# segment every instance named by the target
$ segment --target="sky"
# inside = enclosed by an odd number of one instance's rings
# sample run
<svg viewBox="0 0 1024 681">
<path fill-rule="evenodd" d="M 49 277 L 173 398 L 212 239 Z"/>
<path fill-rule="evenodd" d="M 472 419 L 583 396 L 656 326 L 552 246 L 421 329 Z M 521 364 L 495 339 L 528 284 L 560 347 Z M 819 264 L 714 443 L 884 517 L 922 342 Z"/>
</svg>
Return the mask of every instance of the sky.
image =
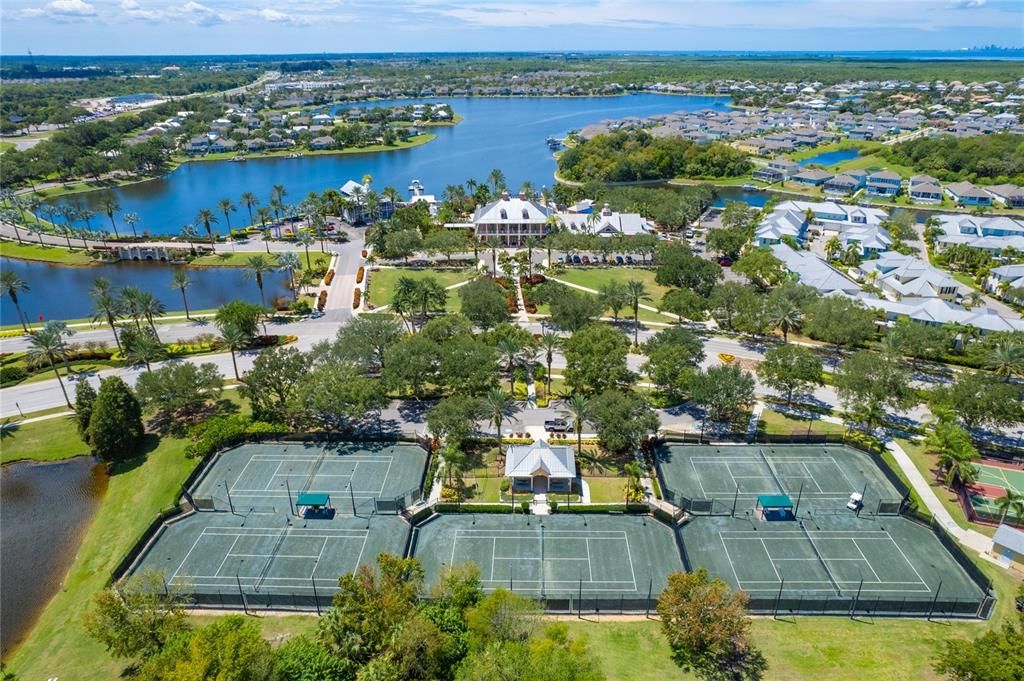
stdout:
<svg viewBox="0 0 1024 681">
<path fill-rule="evenodd" d="M 3 0 L 0 12 L 0 50 L 5 54 L 147 54 L 236 54 L 465 51 L 794 50 L 832 51 L 957 49 L 981 45 L 1024 46 L 1024 0 L 501 0 L 206 0 Z"/>
</svg>

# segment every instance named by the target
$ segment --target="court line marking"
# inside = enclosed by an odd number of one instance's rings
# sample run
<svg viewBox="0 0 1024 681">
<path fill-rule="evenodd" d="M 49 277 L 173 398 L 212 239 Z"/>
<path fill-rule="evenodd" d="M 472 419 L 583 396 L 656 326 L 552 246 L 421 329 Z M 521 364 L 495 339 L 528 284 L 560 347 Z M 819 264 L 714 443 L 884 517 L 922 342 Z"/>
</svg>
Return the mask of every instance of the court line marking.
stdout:
<svg viewBox="0 0 1024 681">
<path fill-rule="evenodd" d="M 733 572 L 737 584 L 741 586 L 742 582 L 738 576 L 735 565 L 728 550 L 728 548 L 724 539 L 723 533 L 719 532 L 719 537 L 726 555 L 726 557 L 729 562 L 730 567 Z M 769 556 L 768 556 L 770 561 L 770 554 Z"/>
<path fill-rule="evenodd" d="M 232 543 L 224 557 L 215 572 L 215 576 L 220 576 L 220 573 L 224 565 L 231 556 L 234 548 L 237 543 L 242 535 L 238 535 Z"/>
<path fill-rule="evenodd" d="M 882 581 L 877 573 L 874 569 L 871 561 L 867 559 L 857 541 L 857 538 L 851 538 L 849 539 L 857 549 L 862 558 L 869 568 L 874 576 L 877 583 Z"/>
<path fill-rule="evenodd" d="M 818 483 L 815 477 L 808 468 L 806 463 L 802 462 L 800 464 L 804 470 L 807 475 L 806 476 L 817 488 L 819 493 L 824 493 L 824 491 Z"/>
<path fill-rule="evenodd" d="M 767 547 L 763 538 L 761 538 L 760 542 L 765 551 L 769 563 L 772 567 L 777 579 L 777 580 L 781 582 L 781 576 L 778 571 L 775 565 L 775 561 Z"/>
</svg>

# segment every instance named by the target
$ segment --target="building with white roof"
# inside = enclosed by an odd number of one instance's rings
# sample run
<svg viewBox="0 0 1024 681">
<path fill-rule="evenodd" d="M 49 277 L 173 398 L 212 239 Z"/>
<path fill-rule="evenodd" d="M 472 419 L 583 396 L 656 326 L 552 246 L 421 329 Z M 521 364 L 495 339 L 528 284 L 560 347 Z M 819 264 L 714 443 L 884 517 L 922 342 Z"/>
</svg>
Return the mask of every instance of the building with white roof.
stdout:
<svg viewBox="0 0 1024 681">
<path fill-rule="evenodd" d="M 1007 291 L 1014 289 L 1024 289 L 1024 264 L 1017 264 L 997 267 L 992 269 L 985 284 L 986 290 L 1001 296 L 1005 296 Z"/>
<path fill-rule="evenodd" d="M 949 301 L 956 301 L 960 292 L 959 284 L 951 275 L 917 258 L 895 252 L 884 252 L 879 258 L 862 262 L 858 268 L 858 277 L 863 280 L 873 282 L 887 298 L 898 301 L 908 298 L 938 298 Z"/>
<path fill-rule="evenodd" d="M 505 476 L 512 479 L 513 490 L 528 492 L 536 490 L 542 493 L 549 491 L 569 492 L 577 473 L 573 448 L 565 445 L 552 446 L 542 438 L 529 445 L 512 445 L 508 447 L 505 468 Z"/>
<path fill-rule="evenodd" d="M 1009 331 L 1024 331 L 1024 320 L 1007 318 L 988 308 L 967 309 L 954 303 L 937 298 L 910 298 L 899 301 L 863 296 L 859 299 L 866 306 L 883 312 L 887 320 L 892 322 L 901 317 L 906 317 L 914 321 L 931 325 L 957 324 L 977 328 L 982 334 Z"/>
<path fill-rule="evenodd" d="M 514 198 L 506 191 L 501 197 L 478 208 L 472 219 L 475 235 L 480 240 L 487 240 L 491 238 L 497 238 L 503 247 L 519 247 L 524 245 L 524 241 L 527 237 L 542 238 L 551 230 L 549 219 L 553 213 L 551 209 L 535 201 L 526 199 L 523 193 Z"/>
<path fill-rule="evenodd" d="M 807 251 L 797 251 L 785 244 L 777 244 L 770 247 L 772 254 L 781 261 L 786 270 L 795 275 L 800 283 L 814 288 L 823 294 L 842 293 L 849 295 L 860 294 L 861 286 L 845 276 L 818 256 Z"/>
<path fill-rule="evenodd" d="M 982 217 L 960 214 L 936 215 L 942 233 L 935 239 L 935 250 L 940 252 L 953 245 L 960 244 L 983 250 L 998 258 L 1003 249 L 1009 247 L 1024 251 L 1024 221 L 1004 216 Z"/>
<path fill-rule="evenodd" d="M 839 233 L 838 237 L 844 249 L 848 248 L 851 244 L 855 244 L 860 255 L 864 257 L 887 251 L 893 245 L 893 239 L 885 228 L 877 224 L 870 225 L 858 225 L 850 226 Z"/>
<path fill-rule="evenodd" d="M 654 233 L 654 229 L 641 214 L 633 213 L 620 213 L 612 211 L 608 204 L 604 204 L 600 212 L 572 213 L 573 212 L 558 213 L 557 218 L 562 225 L 574 233 L 595 235 L 604 237 L 621 236 L 632 236 Z"/>
<path fill-rule="evenodd" d="M 998 563 L 1009 568 L 1024 572 L 1024 530 L 1014 528 L 1001 523 L 993 536 L 993 545 L 990 553 Z"/>
</svg>

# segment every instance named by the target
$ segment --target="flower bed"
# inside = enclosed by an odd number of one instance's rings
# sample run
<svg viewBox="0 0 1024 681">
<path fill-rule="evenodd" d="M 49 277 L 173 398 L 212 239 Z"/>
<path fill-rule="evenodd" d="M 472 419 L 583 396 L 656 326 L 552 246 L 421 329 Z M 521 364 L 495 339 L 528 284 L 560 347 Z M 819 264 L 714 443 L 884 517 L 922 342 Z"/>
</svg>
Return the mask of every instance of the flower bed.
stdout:
<svg viewBox="0 0 1024 681">
<path fill-rule="evenodd" d="M 353 309 L 359 309 L 361 302 L 361 291 L 359 288 L 355 288 L 353 294 Z"/>
<path fill-rule="evenodd" d="M 335 273 L 335 269 L 329 269 L 324 279 L 324 286 L 330 286 L 333 280 Z"/>
</svg>

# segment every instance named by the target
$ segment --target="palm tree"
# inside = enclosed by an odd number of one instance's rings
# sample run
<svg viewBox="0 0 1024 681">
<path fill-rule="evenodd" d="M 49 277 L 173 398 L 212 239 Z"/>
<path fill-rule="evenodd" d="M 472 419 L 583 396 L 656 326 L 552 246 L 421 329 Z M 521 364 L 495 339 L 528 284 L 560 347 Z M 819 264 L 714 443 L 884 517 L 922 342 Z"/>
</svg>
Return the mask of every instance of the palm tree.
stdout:
<svg viewBox="0 0 1024 681">
<path fill-rule="evenodd" d="M 208 209 L 203 208 L 199 211 L 196 217 L 196 221 L 201 224 L 202 224 L 208 235 L 211 246 L 214 244 L 214 238 L 212 232 L 211 225 L 217 223 L 218 221 L 215 215 Z"/>
<path fill-rule="evenodd" d="M 1003 377 L 1005 381 L 1009 382 L 1010 378 L 1015 375 L 1024 374 L 1024 343 L 1005 341 L 996 344 L 990 352 L 985 366 Z"/>
<path fill-rule="evenodd" d="M 1018 493 L 1010 489 L 1005 489 L 1005 495 L 995 500 L 995 503 L 1001 512 L 1000 523 L 1004 522 L 1010 513 L 1016 516 L 1018 523 L 1024 520 L 1024 494 Z"/>
<path fill-rule="evenodd" d="M 488 174 L 488 182 L 492 188 L 492 193 L 494 196 L 498 196 L 507 188 L 506 180 L 503 172 L 499 169 L 495 168 Z"/>
<path fill-rule="evenodd" d="M 82 220 L 85 224 L 87 229 L 91 230 L 91 219 L 96 215 L 93 211 L 86 209 L 80 209 L 76 211 L 76 217 Z"/>
<path fill-rule="evenodd" d="M 312 269 L 309 252 L 309 248 L 315 241 L 313 236 L 307 232 L 300 232 L 297 236 L 297 242 L 304 247 L 307 265 L 307 269 L 311 271 Z"/>
<path fill-rule="evenodd" d="M 562 337 L 555 333 L 550 331 L 545 331 L 540 337 L 539 342 L 541 350 L 544 352 L 547 368 L 546 381 L 546 394 L 550 400 L 551 391 L 551 379 L 553 356 L 556 350 L 560 349 L 562 342 Z"/>
<path fill-rule="evenodd" d="M 501 247 L 501 243 L 498 237 L 493 236 L 486 239 L 486 246 L 491 250 L 492 260 L 492 272 L 494 276 L 497 276 L 497 250 Z"/>
<path fill-rule="evenodd" d="M 134 238 L 138 239 L 138 237 L 135 225 L 140 221 L 140 217 L 137 213 L 131 212 L 125 214 L 123 218 L 124 222 L 129 225 L 132 230 Z"/>
<path fill-rule="evenodd" d="M 639 464 L 635 461 L 631 461 L 622 467 L 627 479 L 625 487 L 625 503 L 629 503 L 634 491 L 642 489 L 641 484 L 642 470 Z"/>
<path fill-rule="evenodd" d="M 227 324 L 221 330 L 221 337 L 225 344 L 229 349 L 231 356 L 236 380 L 240 380 L 235 351 L 247 347 L 252 341 L 251 336 L 243 329 L 235 324 Z"/>
<path fill-rule="evenodd" d="M 532 258 L 532 251 L 540 246 L 540 240 L 533 236 L 527 236 L 523 242 L 523 246 L 527 249 L 528 263 L 528 276 L 532 276 L 532 269 L 533 265 Z"/>
<path fill-rule="evenodd" d="M 106 322 L 111 330 L 119 352 L 123 352 L 117 329 L 116 322 L 123 312 L 124 306 L 108 289 L 97 288 L 94 281 L 94 285 L 90 293 L 93 300 L 93 311 L 92 322 Z"/>
<path fill-rule="evenodd" d="M 151 363 L 160 359 L 163 355 L 164 348 L 158 339 L 146 333 L 142 333 L 133 342 L 131 347 L 127 348 L 125 354 L 125 360 L 131 366 L 145 365 L 147 372 L 151 372 Z"/>
<path fill-rule="evenodd" d="M 44 359 L 48 362 L 58 381 L 68 408 L 73 409 L 64 384 L 57 367 L 57 361 L 66 359 L 68 350 L 63 334 L 53 328 L 45 328 L 34 333 L 29 340 L 28 360 L 32 362 L 37 362 Z"/>
<path fill-rule="evenodd" d="M 498 438 L 498 450 L 501 451 L 502 445 L 502 425 L 506 417 L 510 417 L 520 410 L 518 405 L 511 395 L 506 394 L 499 388 L 494 388 L 484 398 L 485 413 L 489 414 L 490 423 L 496 427 Z"/>
<path fill-rule="evenodd" d="M 242 194 L 240 198 L 243 205 L 247 208 L 250 219 L 250 225 L 254 225 L 253 212 L 253 206 L 259 205 L 260 201 L 253 193 L 247 191 Z"/>
<path fill-rule="evenodd" d="M 274 270 L 275 266 L 266 256 L 260 254 L 249 257 L 246 263 L 246 279 L 254 279 L 260 292 L 261 304 L 265 304 L 264 295 L 264 287 L 263 280 L 264 274 Z"/>
<path fill-rule="evenodd" d="M 574 394 L 564 401 L 564 405 L 573 420 L 573 429 L 577 437 L 577 456 L 582 456 L 582 431 L 584 423 L 590 418 L 590 399 L 582 394 Z"/>
<path fill-rule="evenodd" d="M 524 348 L 523 344 L 517 339 L 510 336 L 499 338 L 495 348 L 505 364 L 509 382 L 510 392 L 514 392 L 514 373 L 515 367 L 519 364 L 520 358 Z"/>
<path fill-rule="evenodd" d="M 181 293 L 187 321 L 191 319 L 186 294 L 186 289 L 190 286 L 191 282 L 185 269 L 176 269 L 172 276 L 171 288 L 178 289 Z"/>
<path fill-rule="evenodd" d="M 5 295 L 10 298 L 16 309 L 21 324 L 25 333 L 29 332 L 25 319 L 24 314 L 21 309 L 18 296 L 22 293 L 27 293 L 30 289 L 29 285 L 22 279 L 12 269 L 3 269 L 0 273 L 0 295 Z"/>
<path fill-rule="evenodd" d="M 119 301 L 122 306 L 124 311 L 131 317 L 135 324 L 137 330 L 141 332 L 141 325 L 140 318 L 142 314 L 141 309 L 143 291 L 135 286 L 124 286 L 120 292 Z"/>
<path fill-rule="evenodd" d="M 195 254 L 195 247 L 194 242 L 198 237 L 198 233 L 195 226 L 192 224 L 187 224 L 182 227 L 180 234 L 181 238 L 185 240 L 188 243 L 193 254 Z"/>
<path fill-rule="evenodd" d="M 291 251 L 287 251 L 279 255 L 277 261 L 277 265 L 279 269 L 288 273 L 289 281 L 289 289 L 293 292 L 293 296 L 297 296 L 294 274 L 301 266 L 297 254 Z"/>
<path fill-rule="evenodd" d="M 824 250 L 827 260 L 834 260 L 839 252 L 842 250 L 842 245 L 837 236 L 833 236 L 825 243 Z"/>
<path fill-rule="evenodd" d="M 121 208 L 114 197 L 108 196 L 101 200 L 100 205 L 105 214 L 107 215 L 111 223 L 112 229 L 116 239 L 119 239 L 119 235 L 114 218 L 114 216 Z"/>
<path fill-rule="evenodd" d="M 639 280 L 630 280 L 625 283 L 625 288 L 626 298 L 633 311 L 634 327 L 634 346 L 638 345 L 638 332 L 639 328 L 638 315 L 639 307 L 641 300 L 651 300 L 647 292 L 644 283 Z"/>
<path fill-rule="evenodd" d="M 224 216 L 226 221 L 226 225 L 229 235 L 231 231 L 230 218 L 230 212 L 234 212 L 238 210 L 233 202 L 228 198 L 223 198 L 218 201 L 218 208 Z"/>
<path fill-rule="evenodd" d="M 146 319 L 155 338 L 159 343 L 159 338 L 155 324 L 154 317 L 163 317 L 166 311 L 165 305 L 150 292 L 146 291 L 139 293 L 136 300 L 138 306 L 139 314 Z"/>
<path fill-rule="evenodd" d="M 287 191 L 284 185 L 280 184 L 276 184 L 272 186 L 271 195 L 271 200 L 277 202 L 278 204 L 283 206 L 283 198 L 287 195 Z"/>
<path fill-rule="evenodd" d="M 786 299 L 782 299 L 768 309 L 768 321 L 772 328 L 777 328 L 783 332 L 784 343 L 788 343 L 788 332 L 801 329 L 803 319 L 803 315 L 800 309 L 792 300 Z"/>
</svg>

